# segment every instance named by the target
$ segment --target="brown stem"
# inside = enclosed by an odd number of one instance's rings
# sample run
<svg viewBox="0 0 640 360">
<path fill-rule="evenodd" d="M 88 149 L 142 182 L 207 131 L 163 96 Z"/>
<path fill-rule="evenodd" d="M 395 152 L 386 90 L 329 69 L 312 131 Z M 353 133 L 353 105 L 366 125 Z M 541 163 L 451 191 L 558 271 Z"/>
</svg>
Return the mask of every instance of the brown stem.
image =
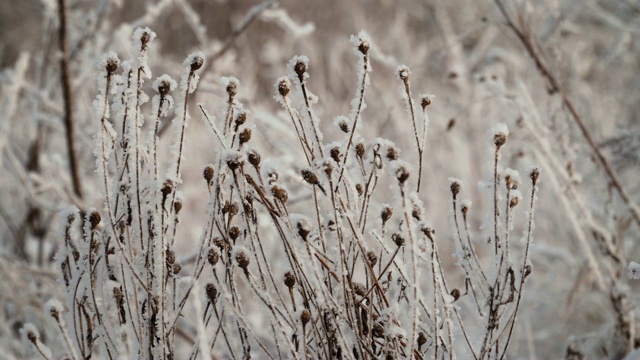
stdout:
<svg viewBox="0 0 640 360">
<path fill-rule="evenodd" d="M 67 147 L 74 193 L 80 198 L 82 198 L 82 192 L 78 166 L 76 150 L 74 140 L 74 128 L 72 102 L 73 98 L 69 70 L 68 52 L 66 40 L 66 17 L 65 0 L 58 0 L 59 20 L 59 44 L 61 55 L 60 63 L 61 69 L 61 75 L 62 93 L 64 105 L 64 120 L 66 129 Z"/>
</svg>

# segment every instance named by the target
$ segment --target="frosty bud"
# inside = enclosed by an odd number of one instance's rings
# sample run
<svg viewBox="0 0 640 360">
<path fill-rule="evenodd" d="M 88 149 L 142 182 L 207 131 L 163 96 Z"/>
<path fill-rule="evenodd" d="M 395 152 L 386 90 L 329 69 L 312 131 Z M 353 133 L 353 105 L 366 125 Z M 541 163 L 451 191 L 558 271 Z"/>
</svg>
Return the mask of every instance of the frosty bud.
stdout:
<svg viewBox="0 0 640 360">
<path fill-rule="evenodd" d="M 348 124 L 344 121 L 340 121 L 338 125 L 341 131 L 343 131 L 345 133 L 349 133 L 350 130 Z"/>
<path fill-rule="evenodd" d="M 389 206 L 387 206 L 383 208 L 380 215 L 382 220 L 383 224 L 387 222 L 392 216 L 393 212 L 393 208 Z"/>
<path fill-rule="evenodd" d="M 294 275 L 289 271 L 287 271 L 284 276 L 284 282 L 286 286 L 290 289 L 291 289 L 295 286 L 296 280 Z"/>
<path fill-rule="evenodd" d="M 251 133 L 251 129 L 247 128 L 245 128 L 239 135 L 239 139 L 240 145 L 242 145 L 250 141 L 252 132 Z"/>
<path fill-rule="evenodd" d="M 162 80 L 158 86 L 158 91 L 162 97 L 166 96 L 170 90 L 171 86 L 170 82 L 166 80 Z"/>
<path fill-rule="evenodd" d="M 464 204 L 463 206 L 462 204 L 461 211 L 464 216 L 468 215 L 467 214 L 469 209 L 468 205 Z"/>
<path fill-rule="evenodd" d="M 205 290 L 207 297 L 211 304 L 214 304 L 217 296 L 217 290 L 214 284 L 210 283 L 209 283 L 205 285 Z"/>
<path fill-rule="evenodd" d="M 210 264 L 210 265 L 215 266 L 219 260 L 219 255 L 217 251 L 213 248 L 210 248 L 208 252 L 207 259 Z"/>
<path fill-rule="evenodd" d="M 450 294 L 454 299 L 454 301 L 458 300 L 460 297 L 461 296 L 460 291 L 459 289 L 453 289 Z"/>
<path fill-rule="evenodd" d="M 504 132 L 499 132 L 495 134 L 494 133 L 494 138 L 493 140 L 496 147 L 499 148 L 505 144 L 507 140 L 507 134 Z"/>
<path fill-rule="evenodd" d="M 307 70 L 306 64 L 302 61 L 298 61 L 295 65 L 294 68 L 295 73 L 298 75 L 298 78 L 301 83 L 303 82 L 304 78 L 304 74 Z"/>
<path fill-rule="evenodd" d="M 233 240 L 235 241 L 239 236 L 240 234 L 240 229 L 236 226 L 234 226 L 229 229 L 229 237 Z"/>
<path fill-rule="evenodd" d="M 203 57 L 199 55 L 194 55 L 196 56 L 193 56 L 190 66 L 190 71 L 193 72 L 201 68 L 204 63 L 204 61 Z"/>
<path fill-rule="evenodd" d="M 362 158 L 364 155 L 365 150 L 364 148 L 364 144 L 360 143 L 358 143 L 357 145 L 356 143 L 355 152 L 357 157 Z"/>
<path fill-rule="evenodd" d="M 238 127 L 246 122 L 247 118 L 247 113 L 243 111 L 238 114 L 235 120 L 236 127 Z"/>
<path fill-rule="evenodd" d="M 399 78 L 404 82 L 408 81 L 409 79 L 409 68 L 405 66 L 403 66 L 399 68 L 398 73 Z"/>
<path fill-rule="evenodd" d="M 250 151 L 249 151 L 247 156 L 249 162 L 252 166 L 257 167 L 259 166 L 261 161 L 261 157 L 256 151 L 252 150 Z"/>
<path fill-rule="evenodd" d="M 271 190 L 273 196 L 277 199 L 283 203 L 285 203 L 288 199 L 288 194 L 286 190 L 277 185 L 274 185 Z"/>
<path fill-rule="evenodd" d="M 538 168 L 534 168 L 531 172 L 530 174 L 530 178 L 531 178 L 534 185 L 537 183 L 540 173 Z"/>
<path fill-rule="evenodd" d="M 518 205 L 519 201 L 519 198 L 517 197 L 512 197 L 510 201 L 509 206 L 511 208 L 513 208 Z"/>
<path fill-rule="evenodd" d="M 151 39 L 151 35 L 148 31 L 144 31 L 140 38 L 141 42 L 141 49 L 142 51 L 146 50 L 146 48 Z"/>
<path fill-rule="evenodd" d="M 403 246 L 405 244 L 405 240 L 400 234 L 396 233 L 394 233 L 391 238 L 392 238 L 392 241 L 399 247 Z"/>
<path fill-rule="evenodd" d="M 364 55 L 368 55 L 367 54 L 370 48 L 370 45 L 368 41 L 361 40 L 361 41 L 358 46 L 358 50 Z"/>
<path fill-rule="evenodd" d="M 34 331 L 28 330 L 26 334 L 27 339 L 33 344 L 36 345 L 36 344 L 38 340 L 38 336 Z"/>
<path fill-rule="evenodd" d="M 308 309 L 304 309 L 301 314 L 300 317 L 300 319 L 303 325 L 303 328 L 309 322 L 311 318 L 311 314 L 309 310 Z"/>
<path fill-rule="evenodd" d="M 96 211 L 94 211 L 90 214 L 89 218 L 89 222 L 91 227 L 91 230 L 95 230 L 100 223 L 101 222 L 101 218 L 100 214 Z"/>
<path fill-rule="evenodd" d="M 278 93 L 283 97 L 285 97 L 289 92 L 290 91 L 288 82 L 286 79 L 282 79 L 278 85 Z"/>
<path fill-rule="evenodd" d="M 420 347 L 426 343 L 427 342 L 427 338 L 424 332 L 420 331 L 422 332 L 419 332 L 417 340 L 418 346 L 418 350 L 420 350 Z"/>
<path fill-rule="evenodd" d="M 173 183 L 171 180 L 167 179 L 164 183 L 162 189 L 161 187 L 161 192 L 165 198 L 167 196 L 172 193 L 173 187 Z"/>
<path fill-rule="evenodd" d="M 421 230 L 423 233 L 425 235 L 431 240 L 433 241 L 433 235 L 435 235 L 435 230 L 434 230 L 429 226 L 423 226 Z"/>
<path fill-rule="evenodd" d="M 250 261 L 248 257 L 244 251 L 240 250 L 241 251 L 238 251 L 235 257 L 236 261 L 237 262 L 239 267 L 243 269 L 246 272 L 249 265 Z"/>
<path fill-rule="evenodd" d="M 421 99 L 421 105 L 423 109 L 424 109 L 431 104 L 432 100 L 427 96 L 423 96 Z"/>
<path fill-rule="evenodd" d="M 404 184 L 409 177 L 409 175 L 410 175 L 408 171 L 405 167 L 401 167 L 397 170 L 396 171 L 396 177 L 400 183 L 400 184 Z"/>
<path fill-rule="evenodd" d="M 227 166 L 233 171 L 235 171 L 242 166 L 242 163 L 238 157 L 236 156 L 237 157 L 232 157 L 227 160 Z"/>
<path fill-rule="evenodd" d="M 213 166 L 209 165 L 207 165 L 204 170 L 203 173 L 204 178 L 207 182 L 207 184 L 210 184 L 213 178 L 214 174 L 214 170 Z"/>
<path fill-rule="evenodd" d="M 339 147 L 335 147 L 330 150 L 330 155 L 333 160 L 337 163 L 340 163 L 340 149 Z"/>
<path fill-rule="evenodd" d="M 450 189 L 454 199 L 456 199 L 461 189 L 461 184 L 456 180 L 451 182 Z"/>
<path fill-rule="evenodd" d="M 312 185 L 316 185 L 319 184 L 319 180 L 316 174 L 309 170 L 303 170 L 302 169 L 301 174 L 304 180 L 308 183 Z"/>
<path fill-rule="evenodd" d="M 237 82 L 233 81 L 229 81 L 226 88 L 226 91 L 230 99 L 234 98 L 236 95 L 238 90 L 237 87 L 238 86 Z"/>
<path fill-rule="evenodd" d="M 177 199 L 174 203 L 174 210 L 176 215 L 180 212 L 183 206 L 182 202 L 178 200 Z"/>
<path fill-rule="evenodd" d="M 389 146 L 387 150 L 387 152 L 386 156 L 388 160 L 393 161 L 398 159 L 399 155 L 397 150 L 393 146 Z"/>
<path fill-rule="evenodd" d="M 107 59 L 105 68 L 106 68 L 108 74 L 110 75 L 114 73 L 117 69 L 119 66 L 119 59 L 116 57 L 109 57 L 111 58 Z"/>
<path fill-rule="evenodd" d="M 378 260 L 378 258 L 375 252 L 371 251 L 368 251 L 366 255 L 369 262 L 372 267 L 376 265 Z"/>
</svg>

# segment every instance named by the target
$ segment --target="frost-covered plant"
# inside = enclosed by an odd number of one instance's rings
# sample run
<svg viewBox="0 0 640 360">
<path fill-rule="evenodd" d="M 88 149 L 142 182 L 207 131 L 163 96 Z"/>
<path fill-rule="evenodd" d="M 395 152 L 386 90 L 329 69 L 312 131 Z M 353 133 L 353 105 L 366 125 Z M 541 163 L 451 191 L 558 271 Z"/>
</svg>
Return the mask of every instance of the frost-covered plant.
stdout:
<svg viewBox="0 0 640 360">
<path fill-rule="evenodd" d="M 152 76 L 146 58 L 155 34 L 145 27 L 133 32 L 131 60 L 121 62 L 113 52 L 98 61 L 98 94 L 94 104 L 94 117 L 99 129 L 95 142 L 96 168 L 104 207 L 81 214 L 75 207 L 60 213 L 63 244 L 55 257 L 66 292 L 65 306 L 51 301 L 46 309 L 61 330 L 69 358 L 110 358 L 133 357 L 148 359 L 197 358 L 218 354 L 233 358 L 248 358 L 256 354 L 272 358 L 453 358 L 456 353 L 476 358 L 505 357 L 525 290 L 525 281 L 532 271 L 530 259 L 535 204 L 540 172 L 536 167 L 526 172 L 526 185 L 515 170 L 501 168 L 501 154 L 510 133 L 505 125 L 496 125 L 489 133 L 493 158 L 489 191 L 493 200 L 487 216 L 490 226 L 484 241 L 473 235 L 468 220 L 471 202 L 462 199 L 462 181 L 450 178 L 452 230 L 460 273 L 446 273 L 429 213 L 440 209 L 425 209 L 419 189 L 428 122 L 427 109 L 434 96 L 420 95 L 422 117 L 419 121 L 410 89 L 408 67 L 397 68 L 419 155 L 417 184 L 414 191 L 415 171 L 392 142 L 378 138 L 367 141 L 358 129 L 365 122 L 365 94 L 370 81 L 370 39 L 364 32 L 350 38 L 359 61 L 355 95 L 349 115 L 337 117 L 334 123 L 344 135 L 332 143 L 324 142 L 320 116 L 313 110 L 319 99 L 310 92 L 310 59 L 299 55 L 290 60 L 288 76 L 277 79 L 275 100 L 280 103 L 297 136 L 304 163 L 277 167 L 264 158 L 261 150 L 250 143 L 257 129 L 249 113 L 238 100 L 239 80 L 230 76 L 221 80 L 228 99 L 217 118 L 198 105 L 212 133 L 214 162 L 203 169 L 208 207 L 192 264 L 181 264 L 176 257 L 181 212 L 182 163 L 186 141 L 185 132 L 190 116 L 189 98 L 198 84 L 198 71 L 206 61 L 200 52 L 187 56 L 176 102 L 169 94 L 178 86 L 167 74 L 154 80 L 150 114 L 145 114 L 141 106 L 149 100 L 142 85 Z M 158 125 L 173 106 L 175 135 L 169 163 L 163 172 L 158 159 Z M 514 218 L 519 204 L 527 208 L 521 244 L 513 241 Z M 35 329 L 25 327 L 26 337 L 44 358 L 50 358 Z M 178 348 L 178 336 L 185 340 L 190 350 Z M 147 120 L 148 137 L 140 131 Z"/>
</svg>

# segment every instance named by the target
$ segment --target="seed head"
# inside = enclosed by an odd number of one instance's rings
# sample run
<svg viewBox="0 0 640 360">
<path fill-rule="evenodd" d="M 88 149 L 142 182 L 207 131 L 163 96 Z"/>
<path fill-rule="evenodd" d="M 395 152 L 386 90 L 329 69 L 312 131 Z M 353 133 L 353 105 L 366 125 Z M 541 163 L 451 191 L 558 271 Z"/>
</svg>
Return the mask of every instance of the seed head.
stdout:
<svg viewBox="0 0 640 360">
<path fill-rule="evenodd" d="M 174 275 L 178 275 L 180 273 L 181 269 L 181 265 L 179 264 L 174 264 L 173 267 L 173 273 Z"/>
<path fill-rule="evenodd" d="M 207 285 L 206 283 L 205 289 L 207 297 L 211 304 L 214 304 L 216 300 L 217 296 L 217 290 L 214 284 L 210 283 L 208 283 Z"/>
<path fill-rule="evenodd" d="M 459 299 L 461 294 L 459 289 L 454 289 L 451 291 L 451 295 L 454 299 L 454 301 L 458 300 Z"/>
<path fill-rule="evenodd" d="M 364 297 L 366 294 L 366 290 L 365 286 L 361 283 L 354 282 L 353 285 L 353 290 L 355 294 Z"/>
<path fill-rule="evenodd" d="M 421 98 L 421 105 L 423 109 L 424 109 L 431 104 L 432 100 L 431 99 L 428 95 L 423 95 Z"/>
<path fill-rule="evenodd" d="M 531 274 L 532 270 L 532 269 L 531 265 L 527 265 L 524 267 L 524 271 L 523 275 L 525 278 L 529 276 Z"/>
<path fill-rule="evenodd" d="M 316 174 L 309 170 L 303 170 L 302 169 L 301 174 L 304 180 L 308 183 L 312 185 L 316 185 L 319 184 L 319 180 Z"/>
<path fill-rule="evenodd" d="M 201 68 L 204 63 L 204 59 L 201 55 L 197 54 L 191 59 L 190 70 L 191 72 L 195 72 L 197 70 Z"/>
<path fill-rule="evenodd" d="M 235 241 L 239 236 L 240 234 L 240 229 L 236 226 L 234 226 L 229 229 L 229 237 L 233 240 Z"/>
<path fill-rule="evenodd" d="M 300 319 L 303 325 L 303 328 L 309 322 L 311 318 L 311 314 L 309 310 L 307 309 L 303 309 L 300 316 Z"/>
<path fill-rule="evenodd" d="M 174 210 L 176 215 L 180 212 L 183 206 L 182 202 L 180 200 L 176 200 L 174 203 Z"/>
<path fill-rule="evenodd" d="M 356 143 L 355 152 L 357 157 L 362 158 L 364 155 L 365 151 L 364 144 L 360 143 L 358 143 L 357 145 Z"/>
<path fill-rule="evenodd" d="M 35 332 L 31 330 L 27 330 L 26 334 L 27 338 L 32 344 L 36 345 L 38 340 L 38 336 Z"/>
<path fill-rule="evenodd" d="M 513 208 L 518 205 L 519 201 L 519 197 L 515 196 L 511 198 L 509 206 L 511 208 Z"/>
<path fill-rule="evenodd" d="M 392 241 L 399 247 L 403 246 L 405 244 L 405 240 L 400 234 L 396 233 L 394 233 L 391 238 L 392 238 Z"/>
<path fill-rule="evenodd" d="M 238 266 L 241 268 L 246 272 L 250 262 L 249 258 L 243 250 L 241 250 L 236 253 L 235 259 L 238 264 Z"/>
<path fill-rule="evenodd" d="M 359 196 L 362 196 L 363 192 L 363 188 L 362 184 L 358 183 L 357 185 L 356 183 L 356 190 Z"/>
<path fill-rule="evenodd" d="M 298 231 L 298 235 L 300 235 L 303 240 L 306 241 L 308 236 L 310 232 L 310 228 L 308 223 L 305 221 L 298 221 L 296 226 Z"/>
<path fill-rule="evenodd" d="M 400 66 L 398 69 L 398 75 L 401 81 L 406 82 L 409 80 L 409 76 L 410 72 L 409 68 L 405 66 Z"/>
<path fill-rule="evenodd" d="M 368 55 L 367 54 L 370 48 L 370 45 L 368 41 L 361 40 L 361 41 L 358 46 L 358 50 L 364 55 Z"/>
<path fill-rule="evenodd" d="M 288 192 L 283 188 L 277 185 L 273 185 L 271 189 L 272 195 L 277 199 L 283 203 L 286 203 L 288 199 Z"/>
<path fill-rule="evenodd" d="M 469 208 L 469 206 L 467 204 L 463 204 L 461 207 L 461 211 L 464 216 L 466 216 L 468 212 Z"/>
<path fill-rule="evenodd" d="M 393 161 L 398 159 L 399 155 L 398 151 L 393 146 L 389 146 L 387 149 L 387 152 L 386 156 L 388 160 Z"/>
<path fill-rule="evenodd" d="M 503 132 L 499 132 L 495 134 L 494 133 L 494 138 L 493 140 L 496 147 L 497 148 L 499 148 L 505 144 L 507 140 L 507 133 Z"/>
<path fill-rule="evenodd" d="M 207 259 L 211 266 L 215 266 L 219 260 L 219 254 L 214 248 L 210 248 L 208 252 Z"/>
<path fill-rule="evenodd" d="M 461 185 L 459 181 L 455 179 L 454 178 L 451 182 L 450 187 L 451 192 L 454 199 L 456 199 L 461 189 Z"/>
<path fill-rule="evenodd" d="M 250 150 L 247 155 L 248 159 L 249 162 L 252 166 L 257 167 L 259 166 L 261 161 L 261 156 L 254 150 Z"/>
<path fill-rule="evenodd" d="M 412 210 L 412 217 L 419 221 L 421 218 L 421 211 L 420 207 L 416 204 L 414 202 Z"/>
<path fill-rule="evenodd" d="M 538 168 L 537 167 L 533 169 L 530 174 L 530 177 L 534 185 L 536 184 L 539 178 L 540 173 Z"/>
<path fill-rule="evenodd" d="M 169 266 L 170 265 L 174 264 L 176 259 L 175 256 L 175 252 L 169 249 L 166 249 L 165 253 L 166 255 L 166 262 Z"/>
<path fill-rule="evenodd" d="M 393 208 L 389 206 L 385 206 L 382 210 L 380 215 L 382 220 L 383 224 L 385 223 L 392 217 L 393 213 Z"/>
<path fill-rule="evenodd" d="M 119 60 L 117 57 L 113 56 L 113 57 L 108 58 L 106 64 L 105 68 L 106 68 L 108 74 L 110 75 L 114 73 L 117 69 L 119 66 L 120 61 Z"/>
<path fill-rule="evenodd" d="M 236 81 L 232 80 L 230 80 L 227 85 L 226 87 L 226 91 L 229 97 L 229 99 L 232 99 L 237 95 L 238 89 L 237 90 L 238 85 Z"/>
<path fill-rule="evenodd" d="M 284 276 L 284 282 L 286 286 L 290 289 L 291 289 L 295 286 L 296 280 L 294 275 L 289 271 L 287 271 Z"/>
<path fill-rule="evenodd" d="M 375 252 L 371 251 L 368 251 L 366 255 L 371 267 L 375 266 L 377 264 L 378 258 Z"/>
<path fill-rule="evenodd" d="M 173 181 L 169 179 L 166 179 L 164 183 L 162 189 L 161 187 L 161 192 L 165 198 L 167 196 L 173 191 Z"/>
<path fill-rule="evenodd" d="M 417 340 L 418 346 L 418 350 L 420 350 L 420 347 L 426 343 L 427 342 L 427 338 L 424 332 L 420 331 L 422 332 L 419 332 Z"/>
<path fill-rule="evenodd" d="M 343 121 L 340 121 L 338 125 L 341 131 L 343 131 L 345 133 L 349 133 L 350 130 L 348 125 L 346 121 L 342 120 Z"/>
<path fill-rule="evenodd" d="M 243 111 L 242 110 L 237 116 L 235 120 L 236 129 L 241 125 L 242 125 L 246 122 L 247 118 L 247 113 Z"/>
<path fill-rule="evenodd" d="M 243 161 L 241 160 L 239 156 L 232 156 L 227 159 L 227 165 L 232 171 L 236 171 L 237 170 L 243 165 Z"/>
<path fill-rule="evenodd" d="M 251 129 L 247 128 L 245 128 L 239 135 L 239 141 L 240 145 L 242 145 L 250 141 L 251 137 Z"/>
<path fill-rule="evenodd" d="M 214 169 L 212 165 L 207 165 L 204 170 L 203 173 L 204 178 L 207 182 L 207 184 L 210 184 L 212 181 L 214 174 Z"/>
<path fill-rule="evenodd" d="M 333 147 L 330 151 L 330 155 L 333 160 L 337 163 L 340 163 L 340 148 L 336 146 L 337 147 Z"/>
<path fill-rule="evenodd" d="M 304 75 L 307 70 L 306 64 L 302 61 L 297 61 L 295 65 L 294 66 L 294 70 L 295 72 L 298 76 L 300 82 L 302 83 L 304 79 Z"/>
<path fill-rule="evenodd" d="M 92 212 L 89 217 L 89 221 L 91 228 L 91 230 L 95 230 L 100 223 L 101 222 L 101 218 L 100 214 L 96 211 L 92 211 Z"/>
<path fill-rule="evenodd" d="M 404 184 L 409 177 L 409 175 L 410 175 L 408 171 L 405 167 L 401 167 L 396 170 L 396 177 L 400 183 L 400 184 Z"/>
<path fill-rule="evenodd" d="M 431 240 L 433 241 L 433 237 L 435 234 L 435 230 L 431 227 L 427 225 L 426 225 L 422 227 L 421 230 L 423 233 L 425 235 Z"/>
<path fill-rule="evenodd" d="M 282 97 L 286 97 L 290 90 L 289 85 L 289 81 L 285 78 L 280 81 L 278 85 L 278 92 Z"/>
</svg>

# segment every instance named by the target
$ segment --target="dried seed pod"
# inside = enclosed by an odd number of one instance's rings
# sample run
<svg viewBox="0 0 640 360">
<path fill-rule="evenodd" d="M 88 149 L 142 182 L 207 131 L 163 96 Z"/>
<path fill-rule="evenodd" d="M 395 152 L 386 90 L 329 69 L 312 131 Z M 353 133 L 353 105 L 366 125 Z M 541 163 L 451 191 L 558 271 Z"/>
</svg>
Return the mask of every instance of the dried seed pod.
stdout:
<svg viewBox="0 0 640 360">
<path fill-rule="evenodd" d="M 356 184 L 356 190 L 359 196 L 362 196 L 363 192 L 363 185 L 361 184 Z"/>
<path fill-rule="evenodd" d="M 467 215 L 469 208 L 470 207 L 466 204 L 462 204 L 461 209 L 462 214 L 465 216 Z"/>
<path fill-rule="evenodd" d="M 392 234 L 392 241 L 399 247 L 403 246 L 405 244 L 405 240 L 399 233 L 396 233 Z"/>
<path fill-rule="evenodd" d="M 245 128 L 239 135 L 239 141 L 240 145 L 242 145 L 250 141 L 251 137 L 251 129 L 247 128 Z"/>
<path fill-rule="evenodd" d="M 311 314 L 309 310 L 307 309 L 303 309 L 300 316 L 300 319 L 303 325 L 304 328 L 308 322 L 309 322 L 311 318 Z"/>
<path fill-rule="evenodd" d="M 118 58 L 114 56 L 107 59 L 105 69 L 106 69 L 108 74 L 110 75 L 112 74 L 118 69 L 119 65 L 120 62 Z"/>
<path fill-rule="evenodd" d="M 398 69 L 398 76 L 403 82 L 407 82 L 409 80 L 409 76 L 410 72 L 409 68 L 405 66 L 400 66 Z"/>
<path fill-rule="evenodd" d="M 368 52 L 370 48 L 370 44 L 368 41 L 360 39 L 360 43 L 358 45 L 358 49 L 363 55 L 367 55 Z"/>
<path fill-rule="evenodd" d="M 237 131 L 237 128 L 245 123 L 247 119 L 247 113 L 243 111 L 242 110 L 237 116 L 235 120 L 236 129 Z"/>
<path fill-rule="evenodd" d="M 373 325 L 372 330 L 372 335 L 376 338 L 383 338 L 384 336 L 384 329 L 381 323 L 377 322 L 376 321 Z"/>
<path fill-rule="evenodd" d="M 401 167 L 396 170 L 396 177 L 400 183 L 400 184 L 404 184 L 409 177 L 409 175 L 410 175 L 408 171 L 405 167 Z"/>
<path fill-rule="evenodd" d="M 225 245 L 224 240 L 219 237 L 215 237 L 213 240 L 214 245 L 220 249 L 221 252 L 225 247 Z"/>
<path fill-rule="evenodd" d="M 414 202 L 412 209 L 412 217 L 419 221 L 421 220 L 421 211 L 420 207 L 416 204 Z"/>
<path fill-rule="evenodd" d="M 399 158 L 399 154 L 397 150 L 393 146 L 389 146 L 387 149 L 387 151 L 386 156 L 388 160 L 393 161 L 397 160 Z"/>
<path fill-rule="evenodd" d="M 229 204 L 228 209 L 229 216 L 232 217 L 238 214 L 239 208 L 236 202 Z"/>
<path fill-rule="evenodd" d="M 519 201 L 519 197 L 512 197 L 510 201 L 509 207 L 512 208 L 513 208 L 518 205 Z"/>
<path fill-rule="evenodd" d="M 174 264 L 176 259 L 175 256 L 175 252 L 169 249 L 166 249 L 165 254 L 166 258 L 166 262 L 169 266 L 170 265 Z"/>
<path fill-rule="evenodd" d="M 341 154 L 340 152 L 340 148 L 336 146 L 337 147 L 333 147 L 330 151 L 330 155 L 333 160 L 337 163 L 340 163 L 340 158 Z"/>
<path fill-rule="evenodd" d="M 418 347 L 418 351 L 420 351 L 421 347 L 427 342 L 427 338 L 424 332 L 420 331 L 422 332 L 419 332 L 417 340 Z"/>
<path fill-rule="evenodd" d="M 458 300 L 460 298 L 461 294 L 459 289 L 453 289 L 450 294 L 454 299 L 454 301 Z"/>
<path fill-rule="evenodd" d="M 531 274 L 532 270 L 532 269 L 531 265 L 527 265 L 524 267 L 524 271 L 523 275 L 525 278 L 529 276 Z"/>
<path fill-rule="evenodd" d="M 378 261 L 378 258 L 375 252 L 371 251 L 368 251 L 366 255 L 369 262 L 371 266 L 372 267 L 376 265 Z"/>
<path fill-rule="evenodd" d="M 459 181 L 455 179 L 451 181 L 450 188 L 452 194 L 454 199 L 458 198 L 457 197 L 457 196 L 461 190 L 461 185 Z"/>
<path fill-rule="evenodd" d="M 357 143 L 355 147 L 355 152 L 357 157 L 362 158 L 364 155 L 365 151 L 364 144 L 362 143 Z"/>
<path fill-rule="evenodd" d="M 208 251 L 207 259 L 211 266 L 215 266 L 219 260 L 219 254 L 214 248 L 210 248 Z"/>
<path fill-rule="evenodd" d="M 249 162 L 252 166 L 257 167 L 259 166 L 261 161 L 261 156 L 254 150 L 252 150 L 248 152 L 247 157 Z"/>
<path fill-rule="evenodd" d="M 229 237 L 233 240 L 235 241 L 239 236 L 240 234 L 240 229 L 236 226 L 234 226 L 229 229 Z"/>
<path fill-rule="evenodd" d="M 167 80 L 162 80 L 158 86 L 158 92 L 160 93 L 161 97 L 165 97 L 169 92 L 171 89 L 171 83 Z"/>
<path fill-rule="evenodd" d="M 341 131 L 343 131 L 345 133 L 349 133 L 350 130 L 348 125 L 346 121 L 343 120 L 339 122 L 338 125 Z"/>
<path fill-rule="evenodd" d="M 204 63 L 204 58 L 198 54 L 197 54 L 192 58 L 190 66 L 190 71 L 193 72 L 201 68 Z"/>
<path fill-rule="evenodd" d="M 205 289 L 206 295 L 211 304 L 215 304 L 215 303 L 217 296 L 217 290 L 214 284 L 212 283 L 207 283 L 205 287 Z"/>
<path fill-rule="evenodd" d="M 291 289 L 295 286 L 296 280 L 294 275 L 289 271 L 287 271 L 284 276 L 284 282 L 286 286 L 290 289 Z"/>
<path fill-rule="evenodd" d="M 91 228 L 91 230 L 95 230 L 100 223 L 101 221 L 101 217 L 98 211 L 93 211 L 92 212 L 89 216 L 89 221 Z"/>
<path fill-rule="evenodd" d="M 176 275 L 180 273 L 181 269 L 181 265 L 179 264 L 174 264 L 173 267 L 173 274 Z"/>
<path fill-rule="evenodd" d="M 380 215 L 382 220 L 383 225 L 385 223 L 392 217 L 393 213 L 393 208 L 389 206 L 385 206 L 382 210 Z"/>
<path fill-rule="evenodd" d="M 304 80 L 304 75 L 307 70 L 306 64 L 302 61 L 297 61 L 295 65 L 294 66 L 294 71 L 298 76 L 299 81 L 302 83 Z"/>
<path fill-rule="evenodd" d="M 174 203 L 174 210 L 176 215 L 180 212 L 183 206 L 182 202 L 180 200 L 176 200 Z"/>
<path fill-rule="evenodd" d="M 169 179 L 166 179 L 164 183 L 162 189 L 161 187 L 161 192 L 164 197 L 165 197 L 171 194 L 173 190 L 173 181 Z"/>
<path fill-rule="evenodd" d="M 278 85 L 278 92 L 282 97 L 286 97 L 290 90 L 289 88 L 289 84 L 288 80 L 284 79 L 280 81 Z"/>
<path fill-rule="evenodd" d="M 283 188 L 277 185 L 273 185 L 271 189 L 272 195 L 282 203 L 286 203 L 288 199 L 288 192 Z"/>
<path fill-rule="evenodd" d="M 207 184 L 210 184 L 213 178 L 214 174 L 214 169 L 212 165 L 207 165 L 204 169 L 203 174 L 204 178 L 207 182 Z"/>
<path fill-rule="evenodd" d="M 298 221 L 298 222 L 296 226 L 298 231 L 298 233 L 304 241 L 307 241 L 307 238 L 310 232 L 310 228 L 308 223 L 305 221 Z"/>
<path fill-rule="evenodd" d="M 232 99 L 237 95 L 238 89 L 238 84 L 236 81 L 232 80 L 229 80 L 226 87 L 226 91 L 230 99 Z"/>
<path fill-rule="evenodd" d="M 435 230 L 429 226 L 423 226 L 421 229 L 421 230 L 425 236 L 426 235 L 429 239 L 433 241 L 433 237 L 435 234 Z"/>
<path fill-rule="evenodd" d="M 502 131 L 495 133 L 494 136 L 493 141 L 496 148 L 500 148 L 502 146 L 506 143 L 508 134 L 506 132 Z"/>
<path fill-rule="evenodd" d="M 245 271 L 246 274 L 250 262 L 249 258 L 243 250 L 241 250 L 237 252 L 235 257 L 236 261 L 237 262 L 239 267 Z"/>
<path fill-rule="evenodd" d="M 534 185 L 536 184 L 539 178 L 540 173 L 538 168 L 534 168 L 530 173 L 530 177 Z"/>
<path fill-rule="evenodd" d="M 423 109 L 424 109 L 431 104 L 432 101 L 430 97 L 425 95 L 421 97 L 421 105 Z"/>
<path fill-rule="evenodd" d="M 242 160 L 237 156 L 234 156 L 227 159 L 227 166 L 233 171 L 235 171 L 239 169 L 243 164 Z"/>
<path fill-rule="evenodd" d="M 312 185 L 317 185 L 319 184 L 319 180 L 316 174 L 309 170 L 303 170 L 300 172 L 304 180 L 308 183 Z"/>
</svg>

